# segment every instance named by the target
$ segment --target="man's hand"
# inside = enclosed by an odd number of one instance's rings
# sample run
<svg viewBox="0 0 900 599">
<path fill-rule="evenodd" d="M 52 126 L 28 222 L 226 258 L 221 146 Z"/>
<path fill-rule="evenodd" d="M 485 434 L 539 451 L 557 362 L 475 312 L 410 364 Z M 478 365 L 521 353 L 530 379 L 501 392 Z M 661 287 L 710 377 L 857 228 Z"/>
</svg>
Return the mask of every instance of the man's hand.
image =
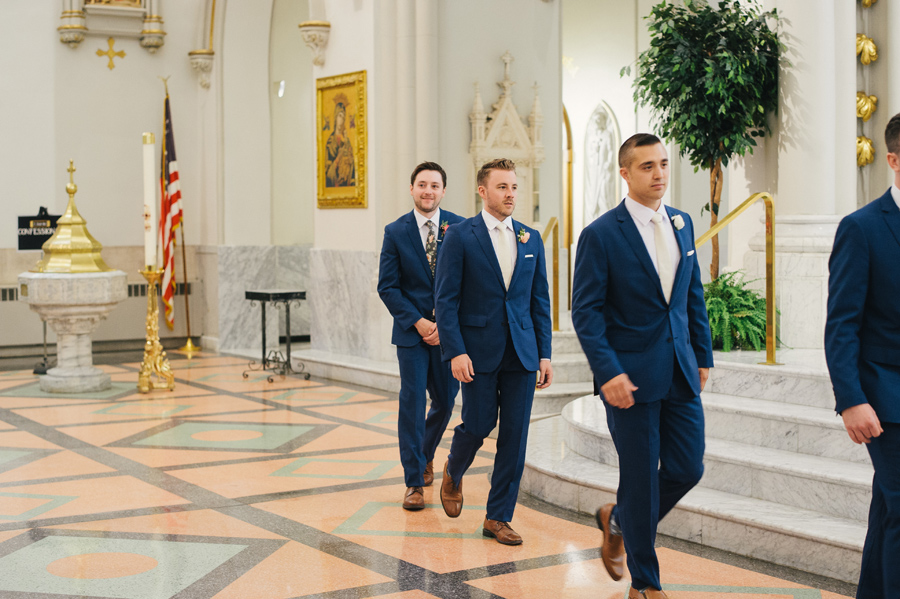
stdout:
<svg viewBox="0 0 900 599">
<path fill-rule="evenodd" d="M 461 354 L 451 359 L 451 371 L 454 378 L 461 382 L 472 382 L 474 377 L 474 371 L 472 362 L 467 354 Z"/>
<path fill-rule="evenodd" d="M 880 436 L 883 431 L 879 420 L 873 408 L 868 403 L 864 403 L 842 410 L 841 415 L 846 429 L 853 442 L 858 444 L 870 442 L 871 438 Z"/>
<path fill-rule="evenodd" d="M 435 345 L 439 344 L 437 327 L 435 323 L 425 318 L 420 318 L 414 325 L 417 331 L 426 343 L 430 345 Z"/>
<path fill-rule="evenodd" d="M 540 360 L 539 378 L 536 386 L 538 390 L 547 388 L 551 385 L 553 378 L 553 369 L 550 360 Z"/>
<path fill-rule="evenodd" d="M 635 404 L 632 393 L 638 389 L 631 381 L 625 372 L 611 379 L 601 386 L 601 391 L 607 403 L 617 408 L 626 409 Z"/>
<path fill-rule="evenodd" d="M 700 383 L 701 390 L 702 392 L 707 381 L 709 377 L 709 368 L 698 368 Z"/>
</svg>

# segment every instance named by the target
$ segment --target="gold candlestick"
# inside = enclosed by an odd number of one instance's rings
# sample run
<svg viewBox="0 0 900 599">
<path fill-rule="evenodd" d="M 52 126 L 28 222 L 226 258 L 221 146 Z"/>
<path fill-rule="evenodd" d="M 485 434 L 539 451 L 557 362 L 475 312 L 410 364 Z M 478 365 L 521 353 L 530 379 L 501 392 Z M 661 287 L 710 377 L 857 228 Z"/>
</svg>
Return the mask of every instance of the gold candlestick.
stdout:
<svg viewBox="0 0 900 599">
<path fill-rule="evenodd" d="M 174 375 L 169 365 L 165 352 L 159 339 L 159 325 L 158 321 L 159 311 L 157 297 L 157 286 L 163 273 L 163 269 L 153 270 L 149 268 L 139 272 L 144 276 L 148 283 L 147 295 L 148 299 L 148 305 L 146 325 L 146 340 L 143 361 L 141 368 L 137 387 L 141 393 L 146 393 L 154 389 L 164 389 L 173 390 L 175 386 Z"/>
</svg>

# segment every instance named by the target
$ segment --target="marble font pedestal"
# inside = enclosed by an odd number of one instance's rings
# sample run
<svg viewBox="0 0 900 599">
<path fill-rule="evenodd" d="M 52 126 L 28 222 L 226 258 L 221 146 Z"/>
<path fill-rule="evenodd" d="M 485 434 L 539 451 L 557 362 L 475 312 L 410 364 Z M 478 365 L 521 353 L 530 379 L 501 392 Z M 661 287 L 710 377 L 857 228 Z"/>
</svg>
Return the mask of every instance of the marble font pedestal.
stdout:
<svg viewBox="0 0 900 599">
<path fill-rule="evenodd" d="M 110 376 L 92 365 L 92 334 L 98 323 L 127 295 L 126 274 L 120 270 L 107 272 L 78 274 L 58 273 L 21 273 L 18 279 L 21 290 L 20 296 L 57 334 L 57 365 L 40 378 L 41 391 L 56 393 L 77 393 L 101 391 L 111 387 Z"/>
</svg>

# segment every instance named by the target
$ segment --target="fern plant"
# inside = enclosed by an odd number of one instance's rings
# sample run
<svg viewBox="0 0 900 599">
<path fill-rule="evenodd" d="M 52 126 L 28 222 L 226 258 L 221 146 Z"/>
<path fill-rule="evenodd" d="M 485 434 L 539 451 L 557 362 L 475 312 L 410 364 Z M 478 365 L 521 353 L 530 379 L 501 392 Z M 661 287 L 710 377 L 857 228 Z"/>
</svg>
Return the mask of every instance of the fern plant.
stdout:
<svg viewBox="0 0 900 599">
<path fill-rule="evenodd" d="M 727 352 L 733 349 L 753 349 L 759 352 L 766 344 L 766 299 L 756 291 L 745 286 L 751 281 L 745 281 L 741 270 L 723 274 L 704 286 L 704 297 L 706 304 L 714 349 L 720 349 Z"/>
</svg>

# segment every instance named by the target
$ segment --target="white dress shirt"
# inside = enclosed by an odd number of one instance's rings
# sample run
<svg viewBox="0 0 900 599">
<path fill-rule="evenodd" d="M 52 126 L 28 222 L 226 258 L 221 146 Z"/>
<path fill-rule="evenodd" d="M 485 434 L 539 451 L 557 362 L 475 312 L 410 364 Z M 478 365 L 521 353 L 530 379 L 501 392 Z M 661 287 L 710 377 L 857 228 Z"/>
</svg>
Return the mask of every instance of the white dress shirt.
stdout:
<svg viewBox="0 0 900 599">
<path fill-rule="evenodd" d="M 502 221 L 500 221 L 483 209 L 482 215 L 488 230 L 495 252 L 497 256 L 497 247 L 498 239 L 497 234 L 493 232 L 495 228 L 501 228 L 501 234 L 505 235 L 510 248 L 511 266 L 510 272 L 514 272 L 517 259 L 516 234 L 513 228 L 513 221 L 511 217 L 507 217 Z M 498 264 L 499 262 L 499 254 L 498 256 Z"/>
<path fill-rule="evenodd" d="M 420 213 L 419 211 L 414 209 L 413 211 L 417 223 L 420 236 L 424 247 L 427 252 L 427 237 L 429 230 L 426 224 L 429 221 L 433 222 L 435 227 L 435 232 L 436 240 L 439 236 L 440 222 L 440 209 L 437 209 L 431 218 L 427 218 Z"/>
<path fill-rule="evenodd" d="M 663 217 L 661 224 L 663 228 L 663 233 L 667 242 L 670 256 L 672 260 L 672 272 L 676 273 L 680 258 L 680 252 L 673 228 L 671 219 L 665 209 L 665 205 L 661 202 L 657 212 L 627 196 L 625 200 L 625 206 L 631 216 L 639 232 L 658 275 L 659 271 L 654 233 L 654 225 L 651 219 L 656 212 L 660 213 Z"/>
<path fill-rule="evenodd" d="M 900 209 L 900 189 L 894 184 L 891 188 L 891 194 L 894 201 L 897 205 Z"/>
</svg>

